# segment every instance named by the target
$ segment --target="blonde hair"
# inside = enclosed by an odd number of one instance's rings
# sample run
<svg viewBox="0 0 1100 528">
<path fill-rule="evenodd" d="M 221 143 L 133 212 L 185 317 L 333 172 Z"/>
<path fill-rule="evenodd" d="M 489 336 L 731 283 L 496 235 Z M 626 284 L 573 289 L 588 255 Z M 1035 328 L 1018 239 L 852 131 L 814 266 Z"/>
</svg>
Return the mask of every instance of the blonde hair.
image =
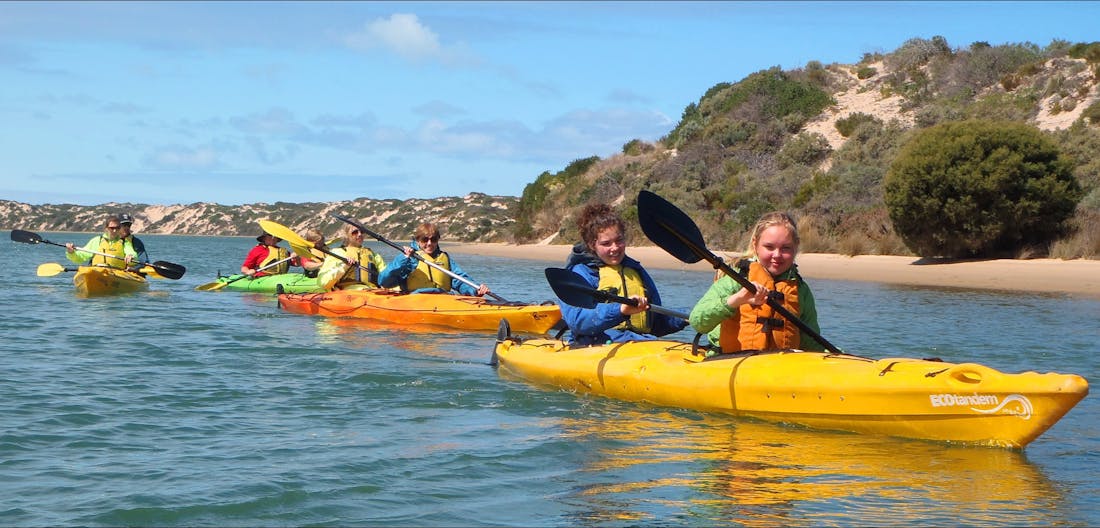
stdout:
<svg viewBox="0 0 1100 528">
<path fill-rule="evenodd" d="M 343 245 L 346 247 L 350 246 L 351 242 L 354 238 L 351 232 L 360 229 L 352 224 L 345 223 L 341 229 L 341 233 L 343 241 Z"/>
<path fill-rule="evenodd" d="M 787 213 L 775 211 L 767 213 L 762 216 L 755 225 L 752 231 L 749 247 L 746 253 L 751 257 L 757 257 L 756 250 L 756 246 L 763 231 L 771 227 L 778 226 L 786 228 L 789 232 L 795 244 L 795 252 L 797 252 L 800 241 L 795 220 Z"/>
<path fill-rule="evenodd" d="M 304 230 L 299 233 L 302 237 L 304 239 L 315 244 L 315 245 L 319 245 L 324 243 L 324 237 L 320 230 L 313 228 L 309 228 Z"/>
</svg>

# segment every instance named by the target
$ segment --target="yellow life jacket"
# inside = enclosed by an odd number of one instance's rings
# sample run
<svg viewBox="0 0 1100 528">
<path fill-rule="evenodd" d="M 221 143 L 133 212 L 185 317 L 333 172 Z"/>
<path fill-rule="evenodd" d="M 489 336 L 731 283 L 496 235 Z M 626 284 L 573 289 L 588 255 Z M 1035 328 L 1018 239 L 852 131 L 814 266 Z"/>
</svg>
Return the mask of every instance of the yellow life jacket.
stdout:
<svg viewBox="0 0 1100 528">
<path fill-rule="evenodd" d="M 259 264 L 257 269 L 262 268 L 268 265 L 288 258 L 289 254 L 287 250 L 279 246 L 267 246 L 268 254 Z M 264 273 L 273 275 L 287 273 L 289 269 L 289 261 L 286 261 L 267 269 L 263 270 Z"/>
<path fill-rule="evenodd" d="M 108 240 L 106 237 L 101 235 L 99 238 L 99 243 L 98 252 L 108 254 L 116 258 L 109 258 L 102 255 L 93 255 L 90 264 L 94 266 L 105 266 L 120 269 L 125 269 L 125 239 Z"/>
<path fill-rule="evenodd" d="M 599 266 L 599 279 L 596 289 L 627 298 L 634 295 L 648 297 L 641 275 L 635 268 L 620 266 L 607 266 Z M 632 315 L 614 328 L 630 330 L 640 333 L 649 333 L 651 329 L 650 313 L 649 310 Z"/>
<path fill-rule="evenodd" d="M 452 277 L 428 265 L 427 262 L 431 262 L 450 272 L 451 267 L 448 253 L 441 251 L 438 256 L 434 258 L 422 250 L 417 250 L 417 254 L 420 258 L 415 269 L 409 274 L 405 282 L 405 291 L 413 291 L 426 288 L 437 288 L 448 293 L 452 288 Z"/>
<path fill-rule="evenodd" d="M 379 271 L 374 262 L 374 252 L 368 247 L 343 247 L 333 251 L 348 258 L 354 259 L 360 264 L 356 266 L 351 266 L 337 282 L 336 289 L 370 289 L 377 288 L 378 275 Z M 354 288 L 355 285 L 365 285 L 366 288 Z M 362 269 L 365 266 L 367 270 Z"/>
<path fill-rule="evenodd" d="M 723 321 L 720 326 L 720 344 L 722 352 L 727 353 L 743 350 L 778 350 L 800 348 L 800 330 L 793 324 L 786 320 L 767 304 L 756 307 L 746 303 L 739 307 L 739 313 Z M 795 315 L 800 315 L 798 288 L 802 278 L 795 272 L 791 273 L 788 279 L 776 282 L 769 272 L 758 262 L 754 261 L 749 266 L 748 277 L 749 281 L 765 286 L 769 291 L 777 292 L 782 306 Z"/>
</svg>

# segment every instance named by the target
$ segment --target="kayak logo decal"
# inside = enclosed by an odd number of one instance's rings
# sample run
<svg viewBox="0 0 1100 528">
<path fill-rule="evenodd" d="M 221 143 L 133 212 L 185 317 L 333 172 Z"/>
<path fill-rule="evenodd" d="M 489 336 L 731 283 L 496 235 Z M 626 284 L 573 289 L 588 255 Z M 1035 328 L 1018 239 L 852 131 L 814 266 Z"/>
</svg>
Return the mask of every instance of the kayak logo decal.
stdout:
<svg viewBox="0 0 1100 528">
<path fill-rule="evenodd" d="M 1029 399 L 1023 395 L 1015 394 L 1007 396 L 1002 400 L 993 395 L 975 393 L 970 395 L 960 394 L 933 394 L 929 396 L 932 407 L 952 407 L 957 406 L 968 407 L 975 412 L 985 414 L 1002 414 L 1015 415 L 1024 420 L 1029 420 L 1033 412 L 1033 406 Z M 980 408 L 975 406 L 989 407 L 993 408 Z"/>
</svg>

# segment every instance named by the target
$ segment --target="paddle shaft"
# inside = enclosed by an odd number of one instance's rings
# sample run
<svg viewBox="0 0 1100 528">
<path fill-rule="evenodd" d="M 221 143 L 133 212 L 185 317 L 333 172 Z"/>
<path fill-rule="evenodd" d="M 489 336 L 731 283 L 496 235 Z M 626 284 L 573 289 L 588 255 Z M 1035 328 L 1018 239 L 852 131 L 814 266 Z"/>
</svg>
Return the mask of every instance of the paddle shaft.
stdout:
<svg viewBox="0 0 1100 528">
<path fill-rule="evenodd" d="M 224 288 L 227 285 L 246 278 L 254 278 L 254 276 L 243 274 L 240 276 L 223 282 L 221 281 L 210 284 L 210 288 L 203 288 L 207 290 Z M 295 258 L 292 256 L 269 264 L 257 269 L 256 272 L 263 271 L 287 262 Z"/>
<path fill-rule="evenodd" d="M 79 252 L 88 253 L 96 255 L 103 256 L 107 258 L 124 261 L 125 259 L 117 257 L 117 256 L 92 250 L 88 250 L 74 247 L 75 252 Z M 68 247 L 64 244 L 56 243 L 48 240 L 43 239 L 39 242 L 66 248 Z"/>
<path fill-rule="evenodd" d="M 286 258 L 276 261 L 261 267 L 255 270 L 256 273 L 261 272 L 290 261 L 294 258 L 294 255 Z M 246 274 L 241 274 L 244 276 L 225 282 L 228 283 L 248 277 L 255 277 Z"/>
<path fill-rule="evenodd" d="M 732 278 L 751 293 L 757 293 L 757 287 L 750 281 L 728 265 L 724 260 L 708 250 L 696 244 L 681 234 L 672 226 L 664 222 L 661 218 L 655 217 L 654 221 L 663 228 L 682 242 L 701 258 L 708 261 L 714 268 L 721 271 Z M 823 345 L 828 351 L 838 354 L 843 352 L 802 321 L 799 317 L 788 310 L 773 298 L 769 296 L 766 300 L 766 304 L 797 327 L 801 331 Z"/>
<path fill-rule="evenodd" d="M 624 304 L 636 307 L 639 303 L 637 299 L 628 298 L 611 294 L 606 292 L 601 292 L 595 289 L 592 296 L 601 300 Z M 689 319 L 689 314 L 665 308 L 658 305 L 650 304 L 649 309 L 653 312 L 685 320 Z"/>
<path fill-rule="evenodd" d="M 331 214 L 336 218 L 348 223 L 359 229 L 363 232 L 403 253 L 405 248 L 396 244 L 377 233 L 367 228 L 361 224 L 349 218 L 339 215 Z M 418 260 L 439 271 L 476 289 L 480 287 L 479 285 L 446 269 L 439 265 L 424 259 L 414 252 L 410 255 L 415 259 Z M 487 295 L 501 302 L 510 302 L 492 292 L 488 292 Z"/>
<path fill-rule="evenodd" d="M 578 274 L 568 269 L 558 268 L 546 268 L 545 273 L 546 277 L 555 294 L 567 304 L 587 308 L 595 307 L 595 301 L 614 302 L 636 307 L 640 303 L 635 299 L 615 295 L 592 287 Z M 688 314 L 668 309 L 651 303 L 649 310 L 660 314 L 685 320 L 689 318 Z"/>
</svg>

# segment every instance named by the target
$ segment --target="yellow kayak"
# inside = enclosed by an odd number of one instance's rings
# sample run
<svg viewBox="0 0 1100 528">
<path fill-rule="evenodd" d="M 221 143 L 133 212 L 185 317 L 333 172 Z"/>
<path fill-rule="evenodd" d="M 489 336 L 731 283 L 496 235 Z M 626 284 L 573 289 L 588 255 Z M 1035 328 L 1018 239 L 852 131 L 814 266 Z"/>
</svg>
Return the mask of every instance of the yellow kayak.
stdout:
<svg viewBox="0 0 1100 528">
<path fill-rule="evenodd" d="M 147 290 L 148 282 L 145 277 L 140 274 L 120 269 L 98 266 L 80 266 L 75 273 L 73 281 L 79 295 L 86 296 L 112 295 Z"/>
<path fill-rule="evenodd" d="M 975 363 L 954 364 L 938 361 L 904 358 L 872 359 L 851 355 L 801 351 L 753 352 L 705 357 L 693 353 L 693 344 L 670 341 L 631 342 L 572 349 L 560 340 L 514 338 L 503 324 L 493 354 L 500 373 L 538 384 L 625 400 L 742 416 L 825 429 L 1022 449 L 1054 424 L 1088 393 L 1088 382 L 1078 375 L 1028 372 L 1010 375 Z"/>
</svg>

